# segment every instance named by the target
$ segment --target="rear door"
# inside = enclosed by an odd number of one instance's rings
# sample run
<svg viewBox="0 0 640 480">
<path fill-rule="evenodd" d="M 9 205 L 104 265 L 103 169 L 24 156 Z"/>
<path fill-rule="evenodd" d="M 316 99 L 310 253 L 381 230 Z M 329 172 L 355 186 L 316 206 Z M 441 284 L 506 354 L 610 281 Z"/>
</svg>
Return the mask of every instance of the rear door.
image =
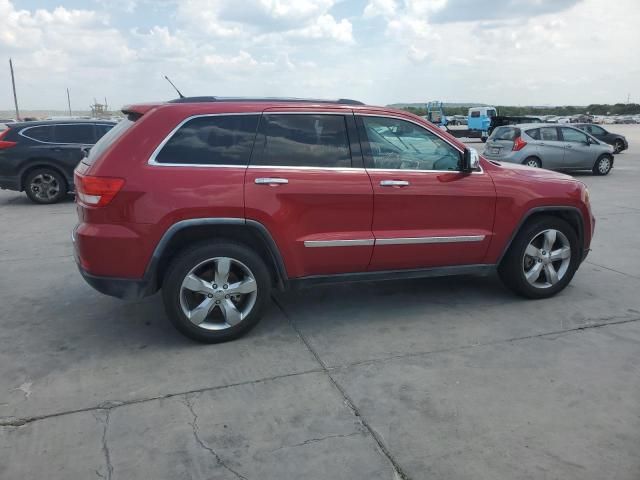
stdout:
<svg viewBox="0 0 640 480">
<path fill-rule="evenodd" d="M 542 162 L 542 168 L 563 168 L 564 162 L 565 145 L 559 135 L 558 128 L 553 126 L 539 128 L 539 139 L 536 139 L 534 143 L 538 154 Z"/>
<path fill-rule="evenodd" d="M 265 110 L 262 118 L 250 165 L 245 178 L 245 210 L 247 219 L 258 221 L 268 229 L 282 254 L 289 278 L 365 271 L 372 255 L 374 241 L 371 229 L 373 211 L 373 194 L 370 180 L 364 169 L 352 111 L 347 109 L 325 110 L 289 109 Z"/>
<path fill-rule="evenodd" d="M 471 173 L 459 172 L 463 149 L 449 143 L 423 126 L 408 120 L 381 113 L 356 116 L 365 155 L 366 168 L 371 178 L 374 194 L 374 206 L 373 231 L 376 241 L 369 269 L 373 271 L 476 264 L 482 263 L 492 235 L 496 197 L 494 185 L 490 176 L 481 170 Z"/>
<path fill-rule="evenodd" d="M 565 127 L 560 127 L 560 132 L 565 145 L 565 149 L 564 164 L 566 168 L 587 169 L 591 169 L 596 161 L 597 153 L 588 141 L 588 138 L 586 134 L 576 129 Z"/>
</svg>

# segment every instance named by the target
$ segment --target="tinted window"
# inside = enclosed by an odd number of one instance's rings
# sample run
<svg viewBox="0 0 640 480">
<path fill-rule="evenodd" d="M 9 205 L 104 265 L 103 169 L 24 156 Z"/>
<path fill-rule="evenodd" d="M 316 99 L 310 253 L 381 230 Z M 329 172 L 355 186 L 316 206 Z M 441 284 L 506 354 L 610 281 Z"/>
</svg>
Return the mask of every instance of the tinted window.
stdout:
<svg viewBox="0 0 640 480">
<path fill-rule="evenodd" d="M 299 114 L 275 114 L 263 116 L 263 124 L 264 142 L 262 155 L 254 162 L 259 165 L 329 167 L 351 167 L 351 157 L 345 119 L 343 115 Z"/>
<path fill-rule="evenodd" d="M 520 136 L 520 129 L 511 127 L 500 127 L 495 130 L 492 136 L 492 140 L 504 140 L 513 141 Z"/>
<path fill-rule="evenodd" d="M 28 128 L 22 131 L 23 135 L 36 140 L 43 142 L 54 142 L 53 131 L 53 125 L 42 125 L 44 126 L 39 126 Z"/>
<path fill-rule="evenodd" d="M 113 128 L 113 125 L 107 124 L 97 124 L 95 125 L 96 135 L 96 140 L 100 139 L 103 136 L 109 131 Z"/>
<path fill-rule="evenodd" d="M 101 137 L 95 145 L 91 149 L 87 158 L 84 159 L 83 162 L 90 165 L 105 151 L 127 130 L 134 124 L 134 120 L 128 119 L 122 120 Z"/>
<path fill-rule="evenodd" d="M 474 118 L 476 117 L 480 117 L 480 111 L 472 111 L 470 115 L 470 116 Z"/>
<path fill-rule="evenodd" d="M 557 141 L 559 140 L 557 130 L 555 127 L 542 127 L 544 128 L 540 128 L 540 140 L 553 141 Z"/>
<path fill-rule="evenodd" d="M 195 118 L 185 123 L 169 140 L 155 158 L 158 163 L 194 164 L 233 165 L 247 165 L 252 151 L 259 115 L 227 115 L 225 116 L 208 116 Z"/>
<path fill-rule="evenodd" d="M 95 144 L 95 139 L 94 126 L 91 124 L 78 124 L 74 125 L 54 125 L 54 137 L 56 143 L 79 144 Z"/>
<path fill-rule="evenodd" d="M 496 116 L 496 111 L 491 109 L 492 110 L 487 110 L 487 117 L 492 118 L 495 116 Z"/>
<path fill-rule="evenodd" d="M 568 128 L 561 128 L 562 133 L 564 141 L 571 142 L 579 143 L 583 143 L 587 142 L 587 135 L 577 130 L 572 129 Z"/>
<path fill-rule="evenodd" d="M 362 116 L 363 136 L 367 140 L 364 145 L 366 154 L 369 160 L 368 168 L 412 170 L 459 170 L 461 157 L 457 149 L 426 129 L 407 121 L 391 118 Z"/>
<path fill-rule="evenodd" d="M 600 127 L 592 125 L 593 126 L 589 126 L 587 131 L 589 131 L 594 135 L 606 135 L 606 131 Z"/>
<path fill-rule="evenodd" d="M 540 140 L 540 129 L 531 129 L 533 130 L 528 130 L 526 131 L 527 135 L 536 140 Z"/>
</svg>

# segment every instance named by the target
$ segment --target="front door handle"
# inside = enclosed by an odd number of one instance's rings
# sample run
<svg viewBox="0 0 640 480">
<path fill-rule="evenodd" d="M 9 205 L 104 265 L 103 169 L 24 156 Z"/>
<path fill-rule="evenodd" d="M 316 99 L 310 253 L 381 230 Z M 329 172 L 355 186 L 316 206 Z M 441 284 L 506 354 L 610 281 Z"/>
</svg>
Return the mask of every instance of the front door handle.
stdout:
<svg viewBox="0 0 640 480">
<path fill-rule="evenodd" d="M 256 178 L 254 182 L 256 183 L 254 184 L 265 185 L 289 184 L 288 183 L 288 179 L 284 178 L 273 178 L 268 177 L 264 178 Z"/>
<path fill-rule="evenodd" d="M 383 180 L 381 181 L 380 182 L 380 186 L 387 187 L 401 187 L 410 185 L 408 181 L 400 180 Z"/>
</svg>

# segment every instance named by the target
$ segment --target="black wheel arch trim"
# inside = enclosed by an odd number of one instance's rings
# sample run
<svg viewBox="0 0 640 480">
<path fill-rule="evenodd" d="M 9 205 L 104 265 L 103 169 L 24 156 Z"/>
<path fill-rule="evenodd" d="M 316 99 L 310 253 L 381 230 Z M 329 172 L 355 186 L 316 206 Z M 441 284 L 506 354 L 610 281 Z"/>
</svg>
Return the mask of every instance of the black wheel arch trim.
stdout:
<svg viewBox="0 0 640 480">
<path fill-rule="evenodd" d="M 586 256 L 584 246 L 584 219 L 582 213 L 579 208 L 571 206 L 542 206 L 540 207 L 535 207 L 527 211 L 520 220 L 513 232 L 496 263 L 499 265 L 508 251 L 512 244 L 514 239 L 528 219 L 534 214 L 548 212 L 569 212 L 577 215 L 579 228 L 577 233 L 578 239 L 583 248 L 582 247 L 581 262 Z"/>
<path fill-rule="evenodd" d="M 276 270 L 277 287 L 283 290 L 288 287 L 288 277 L 285 265 L 279 250 L 272 236 L 268 230 L 262 223 L 249 219 L 228 217 L 230 218 L 196 218 L 179 221 L 170 226 L 165 232 L 155 248 L 146 270 L 143 278 L 148 286 L 145 296 L 155 293 L 159 288 L 158 268 L 164 253 L 172 238 L 179 232 L 186 229 L 198 226 L 217 225 L 227 225 L 244 226 L 255 231 L 264 242 L 266 246 Z"/>
</svg>

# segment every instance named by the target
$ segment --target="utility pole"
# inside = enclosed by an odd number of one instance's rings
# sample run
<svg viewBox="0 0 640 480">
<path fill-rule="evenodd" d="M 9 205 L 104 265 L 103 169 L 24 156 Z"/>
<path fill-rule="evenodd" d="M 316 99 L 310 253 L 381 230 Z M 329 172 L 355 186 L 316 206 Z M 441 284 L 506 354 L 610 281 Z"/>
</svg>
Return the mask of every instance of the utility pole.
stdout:
<svg viewBox="0 0 640 480">
<path fill-rule="evenodd" d="M 70 100 L 70 95 L 68 87 L 66 90 L 67 94 L 68 104 L 69 115 L 71 118 L 72 114 Z"/>
<path fill-rule="evenodd" d="M 20 119 L 19 111 L 16 92 L 14 73 L 12 62 L 12 60 L 10 57 L 9 61 L 11 76 L 13 92 L 14 100 L 16 115 L 16 120 L 19 121 Z"/>
</svg>

